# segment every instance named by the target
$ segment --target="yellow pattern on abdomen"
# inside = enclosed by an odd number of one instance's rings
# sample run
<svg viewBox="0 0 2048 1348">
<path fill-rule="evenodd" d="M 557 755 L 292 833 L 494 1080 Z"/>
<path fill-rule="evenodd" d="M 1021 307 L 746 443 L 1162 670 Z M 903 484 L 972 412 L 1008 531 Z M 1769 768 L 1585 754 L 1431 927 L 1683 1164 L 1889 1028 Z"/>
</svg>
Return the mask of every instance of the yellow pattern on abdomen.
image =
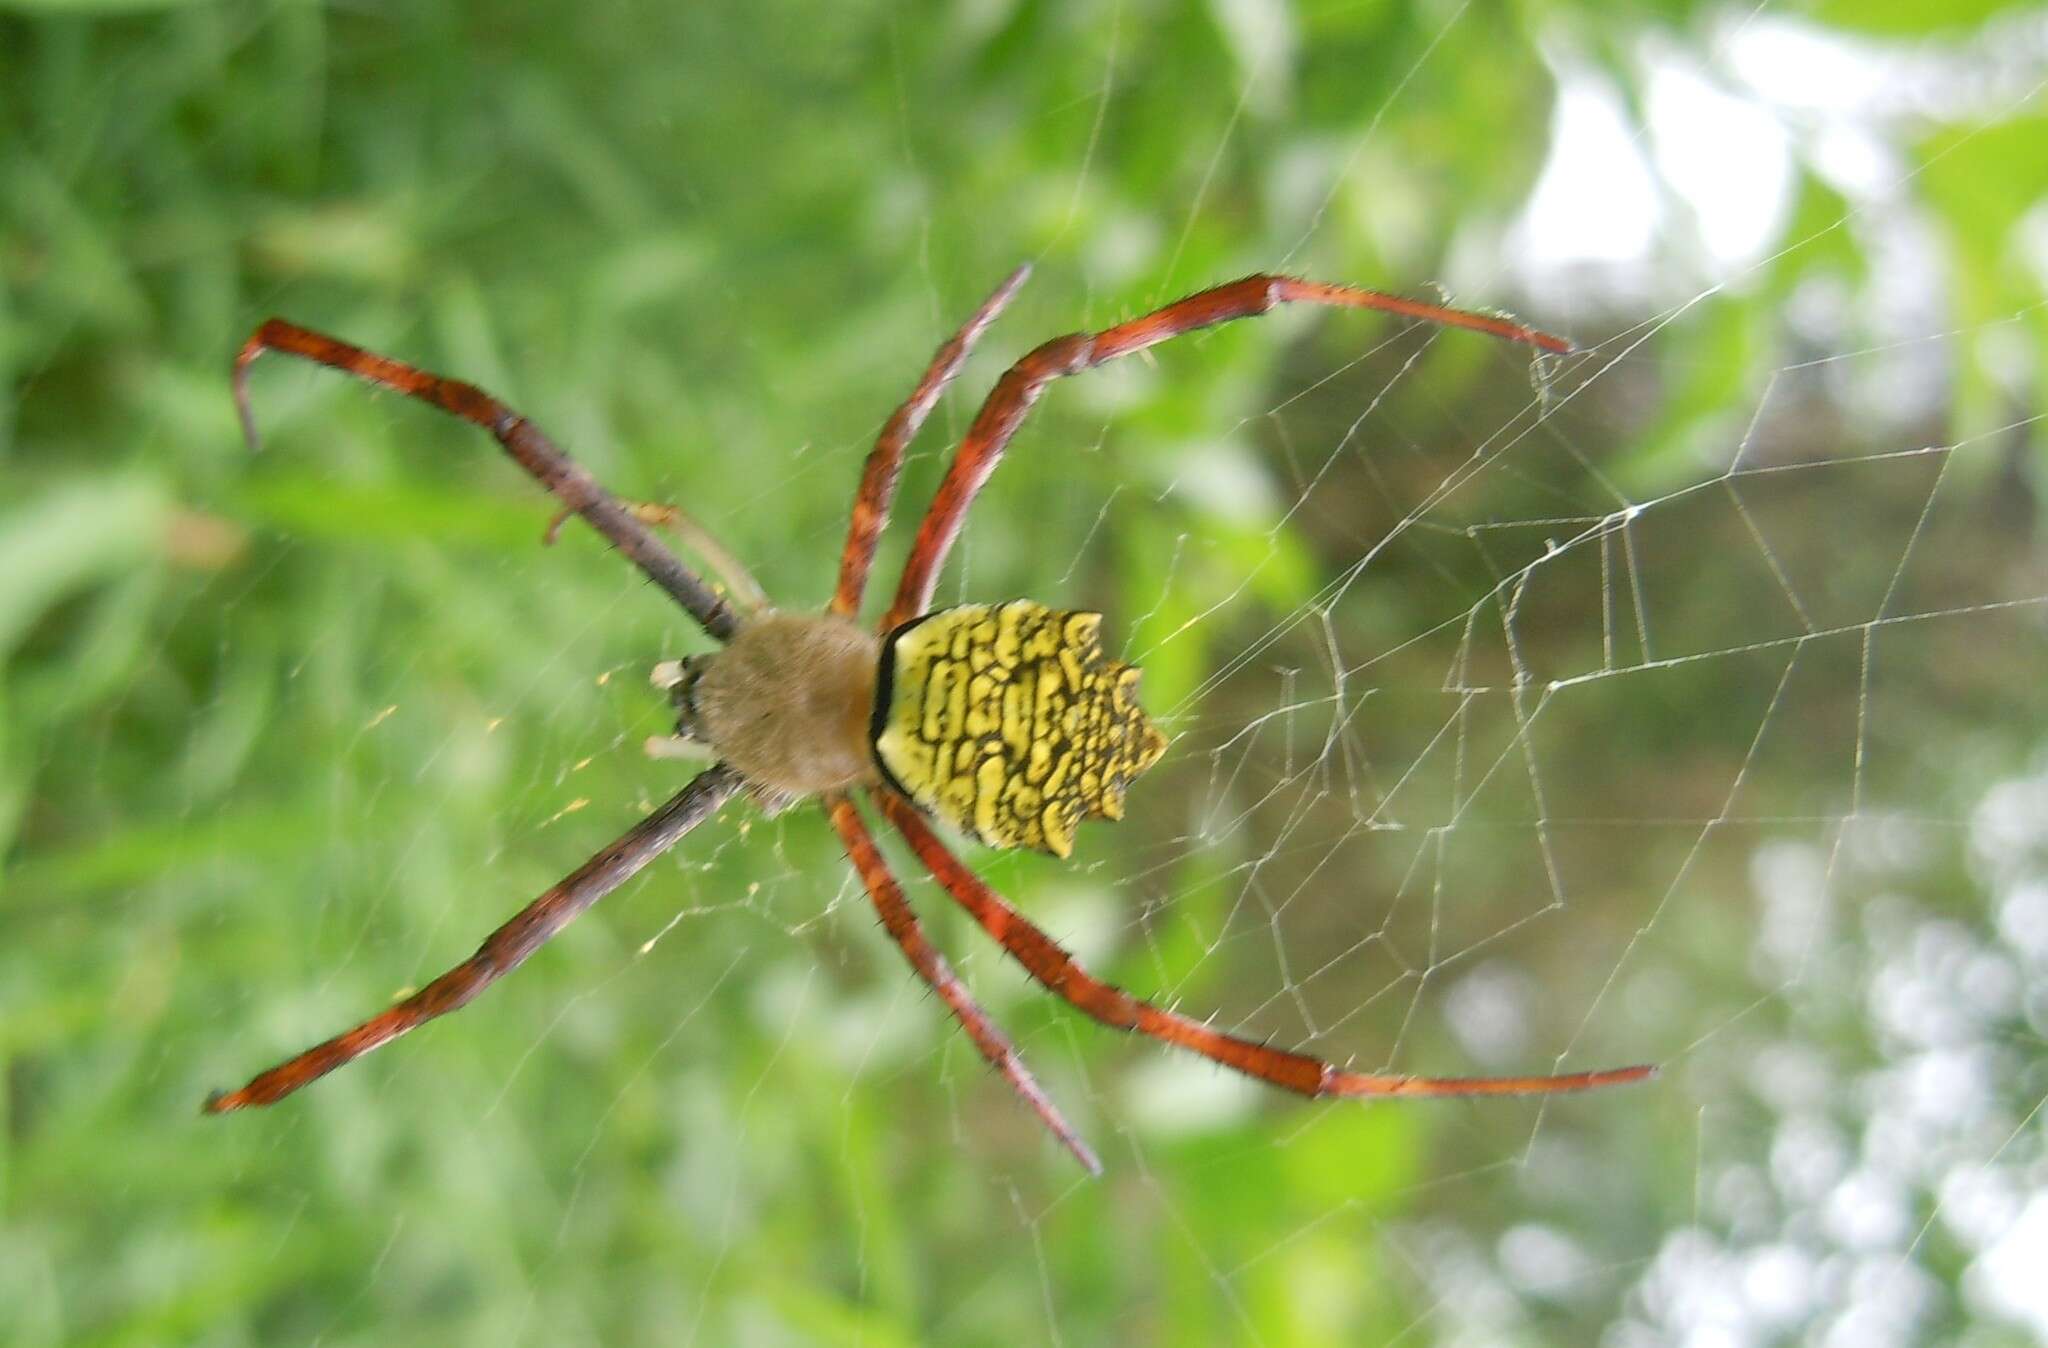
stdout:
<svg viewBox="0 0 2048 1348">
<path fill-rule="evenodd" d="M 994 848 L 1030 847 L 1067 857 L 1079 822 L 1092 815 L 1120 819 L 1125 788 L 1160 757 L 1168 742 L 1136 703 L 1139 669 L 1103 658 L 1099 641 L 1100 614 L 1052 610 L 1026 599 L 998 605 L 969 605 L 934 611 L 896 630 L 885 643 L 873 731 L 876 757 L 895 785 L 926 811 Z"/>
</svg>

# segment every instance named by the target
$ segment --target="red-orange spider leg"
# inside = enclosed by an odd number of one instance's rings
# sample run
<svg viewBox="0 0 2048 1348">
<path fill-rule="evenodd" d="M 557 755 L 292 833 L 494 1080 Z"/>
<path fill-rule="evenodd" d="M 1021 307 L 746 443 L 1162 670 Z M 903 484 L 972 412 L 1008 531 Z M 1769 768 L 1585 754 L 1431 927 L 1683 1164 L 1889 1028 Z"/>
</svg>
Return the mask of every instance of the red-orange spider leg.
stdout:
<svg viewBox="0 0 2048 1348">
<path fill-rule="evenodd" d="M 700 774 L 671 799 L 492 933 L 470 958 L 379 1015 L 259 1075 L 237 1091 L 211 1095 L 203 1108 L 216 1114 L 274 1102 L 428 1021 L 461 1008 L 496 980 L 515 969 L 572 920 L 625 882 L 719 809 L 741 787 L 740 775 L 722 763 Z"/>
<path fill-rule="evenodd" d="M 884 813 L 947 891 L 1041 984 L 1103 1024 L 1138 1032 L 1192 1051 L 1245 1074 L 1307 1096 L 1455 1096 L 1554 1093 L 1641 1081 L 1655 1074 L 1655 1067 L 1643 1066 L 1551 1076 L 1440 1078 L 1346 1072 L 1311 1056 L 1282 1050 L 1217 1031 L 1205 1024 L 1152 1005 L 1093 977 L 1056 943 L 986 885 L 945 847 L 908 802 L 888 792 L 877 792 Z"/>
<path fill-rule="evenodd" d="M 1103 1167 L 1091 1148 L 1081 1139 L 1041 1089 L 1009 1040 L 972 998 L 943 957 L 930 943 L 851 800 L 841 794 L 826 799 L 829 815 L 891 938 L 899 945 L 920 977 L 945 1001 L 986 1060 L 998 1070 L 1047 1127 L 1092 1176 L 1100 1176 Z"/>
<path fill-rule="evenodd" d="M 850 617 L 858 611 L 879 537 L 886 526 L 899 478 L 903 451 L 914 438 L 947 385 L 954 378 L 983 332 L 990 326 L 1027 279 L 1032 268 L 1028 262 L 1013 271 L 970 318 L 937 352 L 915 389 L 886 422 L 865 464 L 843 549 L 837 588 L 829 610 Z"/>
<path fill-rule="evenodd" d="M 475 386 L 418 369 L 307 328 L 273 317 L 262 325 L 237 355 L 233 377 L 234 396 L 245 435 L 253 449 L 260 443 L 247 388 L 248 367 L 265 351 L 277 351 L 334 368 L 435 406 L 490 432 L 513 459 L 570 509 L 580 515 L 663 589 L 715 639 L 726 641 L 738 630 L 739 619 L 730 605 L 647 530 L 632 513 L 527 420 Z"/>
<path fill-rule="evenodd" d="M 1466 328 L 1559 354 L 1574 349 L 1569 341 L 1505 319 L 1419 302 L 1379 292 L 1286 277 L 1256 275 L 1195 294 L 1139 318 L 1095 333 L 1077 333 L 1053 339 L 1025 355 L 1002 376 L 981 407 L 922 521 L 893 602 L 880 628 L 886 632 L 928 609 L 939 572 L 971 505 L 1030 409 L 1050 381 L 1073 374 L 1206 326 L 1266 313 L 1277 304 L 1295 302 L 1378 310 L 1442 326 Z"/>
</svg>

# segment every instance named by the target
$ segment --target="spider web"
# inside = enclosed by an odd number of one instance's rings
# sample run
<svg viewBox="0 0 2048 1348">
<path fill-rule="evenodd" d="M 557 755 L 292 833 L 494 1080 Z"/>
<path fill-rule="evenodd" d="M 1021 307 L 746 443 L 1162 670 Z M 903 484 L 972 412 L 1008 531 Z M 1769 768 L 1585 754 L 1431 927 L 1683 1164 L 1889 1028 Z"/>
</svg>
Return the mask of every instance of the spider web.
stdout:
<svg viewBox="0 0 2048 1348">
<path fill-rule="evenodd" d="M 974 510 L 939 595 L 1095 607 L 1174 745 L 1115 827 L 1089 825 L 1072 862 L 969 853 L 975 867 L 1098 973 L 1167 1006 L 1359 1069 L 1466 1076 L 1659 1063 L 1655 1085 L 1542 1100 L 1306 1105 L 1145 1040 L 1111 1035 L 1028 983 L 897 849 L 891 858 L 934 937 L 1109 1167 L 1084 1182 L 901 966 L 814 812 L 730 811 L 464 1015 L 341 1073 L 231 1141 L 182 1133 L 157 1162 L 245 1205 L 237 1267 L 314 1267 L 305 1305 L 265 1303 L 277 1326 L 340 1338 L 452 1304 L 493 1337 L 754 1341 L 1902 1343 L 2048 1333 L 2036 1276 L 2048 1238 L 2042 988 L 2048 976 L 2048 763 L 2040 752 L 2042 581 L 2026 473 L 2039 418 L 2024 409 L 1949 421 L 1958 370 L 1980 352 L 2025 352 L 2037 310 L 1944 327 L 1941 277 L 1914 261 L 1906 169 L 1868 151 L 1894 115 L 1867 62 L 1758 8 L 1691 52 L 1633 53 L 1668 106 L 1640 132 L 1594 61 L 1561 45 L 1559 117 L 1530 201 L 1454 240 L 1440 270 L 1453 303 L 1514 302 L 1585 349 L 1544 362 L 1479 338 L 1296 310 L 1206 333 L 1054 386 Z M 80 741 L 80 817 L 169 819 L 122 851 L 56 856 L 14 883 L 31 898 L 141 880 L 136 939 L 105 962 L 105 998 L 156 1032 L 93 1060 L 176 1101 L 318 1038 L 464 955 L 480 933 L 674 788 L 637 746 L 667 728 L 646 667 L 700 647 L 593 547 L 528 550 L 530 517 L 443 509 L 497 466 L 393 484 L 382 447 L 430 440 L 416 409 L 302 373 L 265 375 L 266 420 L 324 447 L 219 498 L 281 528 L 260 561 L 166 604 L 203 689 L 176 757 L 148 760 L 108 721 Z M 1230 2 L 1210 75 L 1234 106 L 1155 222 L 1102 221 L 1102 158 L 1178 96 L 1148 73 L 1121 7 L 1076 45 L 1089 96 L 1040 111 L 1071 172 L 1042 193 L 1040 270 L 916 446 L 876 575 L 886 581 L 981 389 L 1043 336 L 1106 323 L 1249 268 L 1204 238 L 1237 205 L 1225 178 L 1323 21 Z M 821 602 L 869 425 L 988 282 L 947 247 L 980 224 L 909 189 L 876 209 L 919 253 L 928 313 L 916 343 L 818 359 L 896 373 L 869 401 L 806 414 L 820 439 L 764 448 L 710 413 L 666 437 L 745 445 L 745 469 L 703 474 L 637 455 L 570 355 L 558 381 L 497 346 L 477 295 L 437 296 L 439 364 L 504 393 L 619 489 L 682 500 L 791 606 Z M 1375 116 L 1284 145 L 1295 208 L 1248 265 L 1360 283 L 1352 237 L 1390 162 L 1388 125 L 1452 73 L 1483 15 L 1443 6 Z M 2038 29 L 2018 23 L 1977 47 L 1919 54 L 1911 114 L 1959 124 L 2039 103 Z M 1673 335 L 1729 320 L 1718 301 L 1849 235 L 1890 264 L 1873 300 L 1817 267 L 1764 338 L 1736 333 L 1722 359 L 1668 360 Z M 936 174 L 921 50 L 902 30 L 890 51 L 905 177 Z M 375 606 L 412 644 L 370 638 L 348 551 L 369 542 L 402 558 Z M 1841 196 L 1832 210 L 1793 209 L 1788 125 L 1805 125 Z M 655 292 L 700 283 L 686 243 L 630 259 Z M 172 994 L 149 940 L 175 928 L 208 990 Z M 225 793 L 279 723 L 306 728 L 253 792 Z M 191 1234 L 152 1207 L 125 1248 L 150 1299 L 149 1247 Z M 412 318 L 372 309 L 361 335 L 396 351 L 427 344 Z M 763 406 L 805 394 L 735 364 Z M 1651 264 L 1659 241 L 1690 229 L 1690 267 Z M 1825 59 L 1837 78 L 1817 93 L 1780 73 Z M 208 943 L 229 894 L 250 934 Z M 213 546 L 205 519 L 179 517 L 184 548 Z M 293 619 L 254 629 L 289 580 Z M 163 782 L 140 806 L 120 785 L 147 770 Z M 125 497 L 81 512 L 118 526 Z"/>
<path fill-rule="evenodd" d="M 1360 342 L 1341 321 L 1252 338 L 1294 344 L 1269 375 L 1263 411 L 1146 453 L 1115 419 L 1155 379 L 1189 378 L 1177 351 L 1054 395 L 1106 408 L 1092 451 L 1121 458 L 1114 474 L 1082 473 L 1050 517 L 1091 519 L 1058 593 L 1149 561 L 1143 582 L 1118 584 L 1134 662 L 1192 671 L 1157 700 L 1176 747 L 1119 856 L 1052 884 L 1037 910 L 1064 939 L 1165 1003 L 1367 1070 L 1565 1070 L 1651 1058 L 1666 1067 L 1657 1099 L 1624 1094 L 1450 1111 L 1378 1124 L 1313 1105 L 1276 1121 L 1263 1088 L 1140 1043 L 1095 1098 L 1116 1160 L 1143 1176 L 1122 1196 L 1183 1239 L 1233 1337 L 1276 1336 L 1261 1300 L 1333 1259 L 1336 1304 L 1367 1302 L 1337 1231 L 1370 1224 L 1373 1271 L 1410 1293 L 1393 1319 L 1403 1340 L 1500 1342 L 1585 1317 L 1614 1342 L 1914 1342 L 2005 1322 L 2048 1334 L 2048 1310 L 2021 1272 L 2048 1246 L 2039 1056 L 2041 767 L 1997 740 L 2040 719 L 2039 696 L 1995 667 L 2038 642 L 2043 591 L 1985 492 L 2038 420 L 2019 414 L 1936 444 L 1943 385 L 1926 372 L 2028 317 L 1962 333 L 1892 321 L 1860 345 L 1837 296 L 1800 294 L 1807 348 L 1695 433 L 1683 468 L 1645 471 L 1621 450 L 1634 402 L 1683 377 L 1656 362 L 1659 332 L 1836 229 L 1862 230 L 1884 247 L 1899 182 L 1870 182 L 1842 216 L 1801 237 L 1773 232 L 1786 186 L 1755 168 L 1738 184 L 1683 163 L 1672 173 L 1729 250 L 1713 286 L 1644 306 L 1639 273 L 1544 257 L 1545 193 L 1585 192 L 1569 225 L 1591 231 L 1631 158 L 1601 144 L 1602 83 L 1566 62 L 1559 141 L 1519 237 L 1524 282 L 1569 314 L 1578 284 L 1651 318 L 1602 332 L 1601 304 L 1584 305 L 1598 342 L 1554 369 L 1492 351 L 1488 397 L 1447 406 L 1432 390 L 1456 337 L 1417 333 Z M 1659 83 L 1700 122 L 1726 115 L 1782 156 L 1767 109 L 1810 36 L 1754 15 L 1723 33 L 1718 52 L 1752 101 L 1717 94 L 1678 60 Z M 1212 1237 L 1200 1199 L 1181 1207 L 1186 1169 L 1240 1168 L 1320 1195 L 1259 1241 Z M 1065 1201 L 1020 1206 L 1056 1333 L 1072 1266 L 1047 1253 Z M 980 993 L 1008 1017 L 1039 994 L 986 952 L 960 955 Z M 1431 1155 L 1392 1200 L 1347 1150 L 1406 1145 Z M 971 541 L 960 596 L 998 589 L 1015 563 Z M 1092 1031 L 1063 1018 L 1025 1046 L 1052 1072 Z M 1369 126 L 1332 180 L 1323 208 L 1349 189 L 1374 140 Z M 1249 37 L 1239 110 L 1261 98 L 1265 53 Z M 2039 99 L 2039 65 L 1993 93 L 2017 106 Z M 1713 200 L 1731 189 L 1749 193 L 1752 237 Z M 1677 1179 L 1689 1200 L 1664 1207 L 1642 1191 Z M 979 1107 L 955 1127 L 959 1146 L 986 1136 Z M 1324 208 L 1283 264 L 1315 254 Z M 1015 457 L 1074 449 L 1027 434 Z M 1701 149 L 1666 124 L 1666 159 Z M 1896 308 L 1933 307 L 1903 279 Z M 1485 292 L 1508 270 L 1478 266 L 1469 277 Z"/>
<path fill-rule="evenodd" d="M 1133 659 L 1203 671 L 1164 703 L 1177 751 L 1146 812 L 1183 822 L 1086 871 L 1052 921 L 1062 937 L 1104 957 L 1118 950 L 1153 996 L 1344 1062 L 1397 1071 L 1445 1060 L 1496 1072 L 1657 1058 L 1686 1105 L 1618 1096 L 1430 1116 L 1434 1162 L 1376 1237 L 1386 1276 L 1415 1285 L 1412 1339 L 1495 1341 L 1603 1305 L 1611 1341 L 1919 1341 L 1961 1321 L 2043 1323 L 2016 1270 L 2038 1250 L 2041 1083 L 2016 1069 L 2039 1055 L 2022 988 L 2039 979 L 2038 902 L 2037 778 L 1951 770 L 1952 739 L 1926 725 L 1959 667 L 2002 724 L 2038 723 L 2038 702 L 1977 662 L 2038 633 L 2039 585 L 2001 565 L 1974 482 L 2028 430 L 2025 418 L 1928 445 L 1925 367 L 1966 333 L 1915 334 L 1783 365 L 1745 399 L 1748 422 L 1705 427 L 1680 483 L 1647 490 L 1602 468 L 1642 386 L 1671 378 L 1644 352 L 1712 293 L 1700 291 L 1526 385 L 1501 358 L 1498 403 L 1443 407 L 1428 388 L 1438 335 L 1384 342 L 1336 366 L 1306 358 L 1276 373 L 1266 408 L 1109 491 L 1063 581 L 1129 566 L 1112 540 L 1151 535 L 1167 549 L 1130 621 Z M 1175 1201 L 1181 1165 L 1260 1166 L 1267 1146 L 1328 1162 L 1344 1145 L 1389 1145 L 1367 1125 L 1310 1108 L 1260 1140 L 1207 1152 L 1184 1144 L 1270 1110 L 1257 1086 L 1142 1047 L 1107 1102 L 1140 1198 L 1185 1237 L 1237 1332 L 1260 1338 L 1259 1292 L 1383 1197 L 1347 1192 L 1269 1243 L 1204 1245 Z M 1059 1263 L 1043 1254 L 1058 1207 L 1024 1212 L 1058 1324 Z M 1033 993 L 971 953 L 962 963 L 1004 1011 Z M 1685 1176 L 1691 1202 L 1654 1219 L 1638 1185 Z M 1662 1149 L 1663 1163 L 1609 1172 L 1597 1158 L 1614 1147 Z M 1160 527 L 1184 501 L 1223 529 Z M 1073 1041 L 1062 1024 L 1026 1044 L 1042 1060 Z M 979 591 L 1001 560 L 960 567 L 962 594 Z M 1648 1111 L 1664 1120 L 1633 1135 L 1604 1117 Z M 1985 891 L 1982 907 L 1955 901 L 1964 875 Z"/>
</svg>

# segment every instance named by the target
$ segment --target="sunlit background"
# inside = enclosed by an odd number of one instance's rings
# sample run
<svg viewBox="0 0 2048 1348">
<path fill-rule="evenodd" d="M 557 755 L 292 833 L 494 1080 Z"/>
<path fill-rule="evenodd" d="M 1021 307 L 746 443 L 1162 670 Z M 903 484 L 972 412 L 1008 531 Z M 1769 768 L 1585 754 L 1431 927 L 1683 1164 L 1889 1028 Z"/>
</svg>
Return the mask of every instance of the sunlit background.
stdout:
<svg viewBox="0 0 2048 1348">
<path fill-rule="evenodd" d="M 2048 376 L 2048 10 L 1984 2 L 1764 6 L 1423 3 L 476 7 L 0 0 L 0 856 L 0 1343 L 494 1343 L 2021 1344 L 2048 1340 L 2048 836 L 2039 419 Z M 969 851 L 974 866 L 1107 978 L 1190 1014 L 1366 1070 L 1469 1075 L 1660 1063 L 1653 1085 L 1546 1101 L 1303 1103 L 1089 1021 L 1033 986 L 894 851 L 928 928 L 1107 1165 L 1085 1179 L 911 978 L 815 812 L 731 808 L 470 1007 L 265 1112 L 202 1120 L 198 1102 L 416 988 L 673 790 L 684 768 L 640 753 L 669 723 L 647 668 L 707 644 L 587 531 L 541 546 L 552 505 L 477 432 L 333 374 L 271 358 L 254 378 L 266 449 L 242 445 L 226 390 L 230 355 L 273 312 L 475 381 L 525 411 L 624 496 L 685 504 L 793 608 L 824 602 L 861 457 L 938 342 L 1017 261 L 1037 271 L 919 441 L 878 572 L 887 581 L 980 391 L 1029 346 L 1255 270 L 1286 271 L 1511 313 L 1581 344 L 1563 360 L 1362 315 L 1285 313 L 1196 336 L 1054 387 L 976 508 L 939 596 L 1095 607 L 1175 743 L 1118 825 L 1090 825 L 1071 864 Z"/>
</svg>

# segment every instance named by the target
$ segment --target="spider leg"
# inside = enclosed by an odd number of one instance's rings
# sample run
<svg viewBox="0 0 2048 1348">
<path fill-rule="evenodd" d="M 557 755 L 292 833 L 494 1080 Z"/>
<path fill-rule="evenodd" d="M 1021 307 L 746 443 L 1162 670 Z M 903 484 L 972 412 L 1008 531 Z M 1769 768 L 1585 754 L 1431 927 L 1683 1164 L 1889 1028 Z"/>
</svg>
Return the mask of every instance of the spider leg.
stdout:
<svg viewBox="0 0 2048 1348">
<path fill-rule="evenodd" d="M 773 607 L 765 590 L 733 553 L 722 544 L 706 527 L 680 508 L 671 503 L 623 502 L 635 519 L 650 527 L 669 527 L 725 585 L 729 595 L 736 597 L 750 616 Z M 564 508 L 552 518 L 542 536 L 543 546 L 554 546 L 563 525 L 577 512 Z"/>
<path fill-rule="evenodd" d="M 909 802 L 889 792 L 878 792 L 882 811 L 953 898 L 1040 983 L 1092 1017 L 1111 1027 L 1136 1031 L 1205 1056 L 1222 1065 L 1306 1096 L 1449 1096 L 1535 1094 L 1579 1090 L 1638 1081 L 1654 1075 L 1656 1068 L 1645 1066 L 1550 1076 L 1441 1078 L 1347 1072 L 1308 1055 L 1286 1051 L 1218 1031 L 1201 1022 L 1154 1006 L 1092 976 L 1056 943 L 986 885 L 942 844 Z"/>
<path fill-rule="evenodd" d="M 439 376 L 274 317 L 264 323 L 242 348 L 234 363 L 233 392 L 244 433 L 252 448 L 260 444 L 247 387 L 249 366 L 266 351 L 276 351 L 327 366 L 431 404 L 492 433 L 507 453 L 569 509 L 579 514 L 664 590 L 715 639 L 726 641 L 738 630 L 739 619 L 728 603 L 649 532 L 632 513 L 526 419 L 474 385 Z"/>
<path fill-rule="evenodd" d="M 1048 1128 L 1092 1176 L 1101 1176 L 1102 1164 L 1041 1089 L 1009 1040 L 972 998 L 944 958 L 930 943 L 850 799 L 841 794 L 826 798 L 828 814 L 890 937 L 898 944 L 919 976 L 945 1001 L 986 1060 L 999 1071 Z"/>
<path fill-rule="evenodd" d="M 1049 382 L 1133 353 L 1194 330 L 1232 320 L 1264 314 L 1280 303 L 1296 302 L 1378 310 L 1437 325 L 1470 329 L 1559 354 L 1574 349 L 1567 340 L 1500 318 L 1415 301 L 1375 291 L 1278 276 L 1256 275 L 1191 295 L 1154 312 L 1095 333 L 1076 333 L 1053 339 L 1025 355 L 1000 378 L 973 421 L 921 523 L 892 604 L 880 627 L 884 633 L 928 609 L 940 570 L 968 510 L 1028 412 Z"/>
<path fill-rule="evenodd" d="M 1031 268 L 1026 262 L 1009 275 L 970 318 L 939 350 L 911 394 L 886 422 L 864 466 L 841 559 L 839 579 L 829 611 L 852 616 L 859 606 L 879 537 L 886 524 L 898 481 L 903 453 L 978 340 L 1028 278 Z"/>
<path fill-rule="evenodd" d="M 258 1076 L 236 1091 L 212 1094 L 205 1103 L 205 1112 L 219 1114 L 251 1106 L 268 1105 L 432 1019 L 461 1008 L 493 982 L 513 970 L 577 916 L 632 877 L 720 808 L 742 784 L 738 773 L 721 764 L 698 775 L 665 804 L 590 859 L 489 936 L 474 955 L 386 1011 Z"/>
</svg>

